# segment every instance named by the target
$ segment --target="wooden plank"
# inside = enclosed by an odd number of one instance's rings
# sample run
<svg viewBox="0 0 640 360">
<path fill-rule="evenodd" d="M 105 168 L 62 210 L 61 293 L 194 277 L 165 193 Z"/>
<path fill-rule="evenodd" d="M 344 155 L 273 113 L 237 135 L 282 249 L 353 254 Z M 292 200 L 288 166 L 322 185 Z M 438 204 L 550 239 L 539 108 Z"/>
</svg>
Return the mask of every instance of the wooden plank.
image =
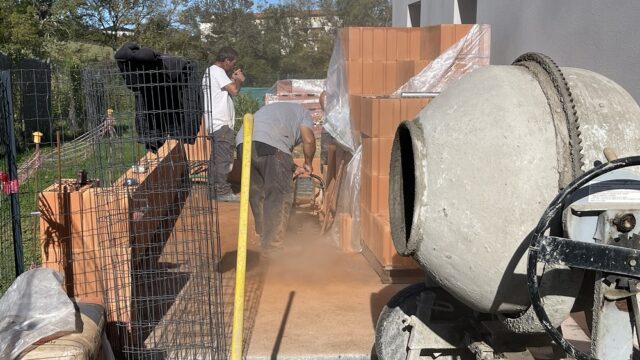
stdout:
<svg viewBox="0 0 640 360">
<path fill-rule="evenodd" d="M 336 144 L 328 144 L 327 147 L 327 171 L 324 177 L 325 183 L 328 184 L 334 179 L 336 172 Z"/>
<path fill-rule="evenodd" d="M 362 247 L 362 253 L 365 258 L 374 271 L 378 274 L 383 284 L 412 284 L 417 282 L 424 281 L 425 273 L 420 269 L 403 269 L 391 268 L 383 266 L 378 260 L 371 250 L 364 244 Z"/>
<path fill-rule="evenodd" d="M 345 165 L 344 160 L 339 164 L 337 175 L 330 185 L 327 194 L 323 203 L 323 209 L 324 207 L 323 216 L 324 214 L 321 231 L 322 235 L 327 232 L 333 223 L 335 215 L 337 204 L 337 200 L 339 195 L 339 191 L 341 183 Z"/>
</svg>

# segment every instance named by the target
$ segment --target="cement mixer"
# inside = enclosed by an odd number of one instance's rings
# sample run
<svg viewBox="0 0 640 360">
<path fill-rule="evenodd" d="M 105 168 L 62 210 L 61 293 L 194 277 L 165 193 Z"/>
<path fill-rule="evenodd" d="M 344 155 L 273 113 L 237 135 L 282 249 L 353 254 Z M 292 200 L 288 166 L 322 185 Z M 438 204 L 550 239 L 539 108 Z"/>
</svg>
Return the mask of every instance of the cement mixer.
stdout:
<svg viewBox="0 0 640 360">
<path fill-rule="evenodd" d="M 557 66 L 547 55 L 529 52 L 516 59 L 511 66 L 490 66 L 473 72 L 441 93 L 412 121 L 403 122 L 397 130 L 392 151 L 389 204 L 393 243 L 399 254 L 413 257 L 426 272 L 425 282 L 407 288 L 392 298 L 380 315 L 376 329 L 376 352 L 381 360 L 430 358 L 459 359 L 533 358 L 529 348 L 551 345 L 557 358 L 626 360 L 638 355 L 640 268 L 640 228 L 635 224 L 640 215 L 640 108 L 627 92 L 611 80 L 587 70 Z M 583 311 L 591 337 L 590 346 L 579 348 L 564 338 L 558 327 L 573 313 Z"/>
</svg>

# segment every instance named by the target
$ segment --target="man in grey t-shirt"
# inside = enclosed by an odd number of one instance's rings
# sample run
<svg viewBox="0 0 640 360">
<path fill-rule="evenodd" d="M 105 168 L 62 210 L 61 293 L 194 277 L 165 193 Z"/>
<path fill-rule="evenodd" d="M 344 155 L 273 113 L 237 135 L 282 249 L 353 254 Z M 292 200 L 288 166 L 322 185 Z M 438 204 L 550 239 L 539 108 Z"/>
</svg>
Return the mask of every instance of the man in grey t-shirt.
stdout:
<svg viewBox="0 0 640 360">
<path fill-rule="evenodd" d="M 256 231 L 261 237 L 262 248 L 267 256 L 282 248 L 293 198 L 293 184 L 292 180 L 294 165 L 291 150 L 302 142 L 305 161 L 303 168 L 296 169 L 296 174 L 307 172 L 312 173 L 312 160 L 315 154 L 316 146 L 313 130 L 313 123 L 309 114 L 302 105 L 293 103 L 273 103 L 263 107 L 254 114 L 254 119 L 251 173 L 250 202 L 255 221 Z M 241 128 L 236 138 L 239 156 L 241 157 L 244 128 Z"/>
</svg>

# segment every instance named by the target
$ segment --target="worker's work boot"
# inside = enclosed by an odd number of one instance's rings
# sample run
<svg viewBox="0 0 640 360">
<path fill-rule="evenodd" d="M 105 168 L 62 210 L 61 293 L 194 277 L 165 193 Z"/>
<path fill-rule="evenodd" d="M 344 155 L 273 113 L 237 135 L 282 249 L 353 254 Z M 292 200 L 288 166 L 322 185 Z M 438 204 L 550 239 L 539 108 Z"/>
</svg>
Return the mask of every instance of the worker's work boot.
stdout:
<svg viewBox="0 0 640 360">
<path fill-rule="evenodd" d="M 268 247 L 262 251 L 262 256 L 263 256 L 270 259 L 276 258 L 281 256 L 284 251 L 284 247 L 276 247 L 270 246 Z"/>
<path fill-rule="evenodd" d="M 248 237 L 248 244 L 253 247 L 257 247 L 261 246 L 261 235 L 257 233 L 252 234 L 254 235 Z"/>
</svg>

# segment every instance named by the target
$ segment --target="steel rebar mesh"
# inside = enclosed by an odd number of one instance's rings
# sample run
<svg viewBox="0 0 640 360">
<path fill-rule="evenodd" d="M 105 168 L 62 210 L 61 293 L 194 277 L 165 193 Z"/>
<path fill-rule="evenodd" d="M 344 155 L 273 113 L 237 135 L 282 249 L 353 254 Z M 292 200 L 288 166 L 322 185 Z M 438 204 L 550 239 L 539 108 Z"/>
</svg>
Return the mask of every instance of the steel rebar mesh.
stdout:
<svg viewBox="0 0 640 360">
<path fill-rule="evenodd" d="M 0 240 L 0 295 L 9 286 L 15 277 L 15 269 L 13 244 L 11 236 L 12 232 L 10 199 L 0 190 L 0 233 L 4 235 Z M 10 116 L 9 109 L 9 99 L 7 95 L 10 90 L 9 85 L 5 82 L 9 77 L 8 71 L 3 71 L 0 77 L 0 174 L 5 177 L 8 172 L 7 156 L 9 151 L 8 140 L 6 136 L 6 123 L 2 120 Z"/>
<path fill-rule="evenodd" d="M 221 277 L 219 266 L 221 256 L 216 202 L 208 198 L 207 180 L 201 181 L 194 173 L 203 170 L 209 150 L 201 123 L 201 74 L 190 61 L 167 57 L 165 63 L 134 64 L 130 63 L 92 65 L 75 69 L 25 69 L 12 71 L 15 115 L 18 134 L 21 213 L 26 266 L 49 266 L 64 273 L 67 293 L 80 301 L 102 301 L 107 312 L 107 335 L 118 356 L 131 359 L 206 359 L 227 357 Z M 11 241 L 5 222 L 7 197 L 2 196 L 2 252 Z M 32 129 L 44 132 L 44 138 L 37 148 L 31 136 Z M 1 251 L 3 273 L 14 268 Z M 167 61 L 173 62 L 168 71 Z"/>
<path fill-rule="evenodd" d="M 105 155 L 100 160 L 101 177 L 106 183 L 96 191 L 98 214 L 98 236 L 105 288 L 109 309 L 117 315 L 111 318 L 119 343 L 115 345 L 126 357 L 145 358 L 197 359 L 224 357 L 226 347 L 223 333 L 222 284 L 218 267 L 220 255 L 215 203 L 208 199 L 206 184 L 192 182 L 190 160 L 205 150 L 197 136 L 200 130 L 201 110 L 200 77 L 190 63 L 175 59 L 169 59 L 179 63 L 169 67 L 176 70 L 160 68 L 145 64 L 120 63 L 120 68 L 102 68 L 85 71 L 85 93 L 89 99 L 96 99 L 90 112 L 95 118 L 88 118 L 89 123 L 98 125 L 105 119 L 114 123 L 116 136 L 103 137 L 97 142 L 98 152 Z M 116 148 L 133 144 L 132 158 Z M 112 106 L 112 113 L 103 105 Z"/>
</svg>

